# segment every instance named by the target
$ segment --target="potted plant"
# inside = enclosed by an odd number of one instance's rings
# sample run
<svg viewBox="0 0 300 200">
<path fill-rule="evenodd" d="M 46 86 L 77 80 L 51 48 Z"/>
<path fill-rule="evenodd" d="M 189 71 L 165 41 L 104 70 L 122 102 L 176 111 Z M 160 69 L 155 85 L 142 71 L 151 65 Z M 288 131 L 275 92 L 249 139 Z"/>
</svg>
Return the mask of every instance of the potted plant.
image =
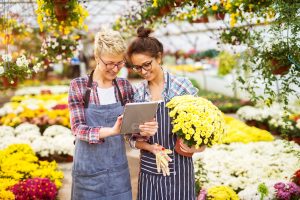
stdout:
<svg viewBox="0 0 300 200">
<path fill-rule="evenodd" d="M 219 143 L 225 131 L 224 129 L 225 123 L 223 115 L 221 111 L 209 101 L 203 98 L 199 97 L 194 97 L 190 95 L 185 95 L 183 96 L 173 97 L 170 102 L 167 103 L 167 106 L 170 110 L 169 116 L 172 118 L 172 122 L 173 126 L 172 132 L 177 135 L 177 141 L 175 147 L 175 151 L 179 154 L 184 156 L 191 157 L 193 154 L 185 152 L 181 150 L 180 143 L 184 143 L 190 147 L 195 146 L 196 149 L 202 146 L 202 145 L 211 146 L 217 143 Z"/>
<path fill-rule="evenodd" d="M 81 6 L 77 0 L 37 0 L 38 7 L 36 11 L 37 17 L 37 21 L 42 32 L 47 27 L 47 31 L 59 33 L 67 35 L 76 29 L 82 29 L 87 30 L 87 26 L 84 23 L 85 18 L 88 16 L 88 12 Z"/>
<path fill-rule="evenodd" d="M 272 74 L 277 75 L 283 75 L 288 73 L 290 68 L 291 68 L 292 63 L 289 59 L 289 55 L 292 55 L 298 58 L 300 58 L 300 51 L 299 53 L 300 48 L 291 42 L 292 43 L 287 43 L 287 41 L 279 40 L 275 38 L 272 42 L 267 43 L 267 45 L 263 48 L 259 54 L 259 56 L 263 59 L 262 62 L 268 67 Z"/>
<path fill-rule="evenodd" d="M 210 17 L 211 21 L 218 20 L 224 20 L 225 16 L 225 9 L 223 5 L 218 3 L 215 3 L 213 4 L 208 7 L 204 8 L 204 11 L 203 12 L 208 15 L 213 17 L 213 19 L 211 18 Z"/>
<path fill-rule="evenodd" d="M 73 57 L 73 55 L 77 48 L 78 42 L 75 38 L 79 39 L 77 35 L 64 35 L 66 36 L 61 36 L 57 37 L 53 36 L 50 36 L 43 42 L 41 52 L 44 57 L 47 58 L 47 62 L 65 62 Z"/>
<path fill-rule="evenodd" d="M 2 85 L 4 89 L 10 88 L 14 88 L 17 86 L 18 82 L 23 80 L 26 78 L 30 77 L 33 71 L 29 68 L 30 61 L 26 59 L 27 58 L 23 55 L 14 60 L 11 55 L 7 54 L 3 54 L 5 55 L 2 55 L 2 61 L 0 61 L 0 76 L 2 80 Z"/>
</svg>

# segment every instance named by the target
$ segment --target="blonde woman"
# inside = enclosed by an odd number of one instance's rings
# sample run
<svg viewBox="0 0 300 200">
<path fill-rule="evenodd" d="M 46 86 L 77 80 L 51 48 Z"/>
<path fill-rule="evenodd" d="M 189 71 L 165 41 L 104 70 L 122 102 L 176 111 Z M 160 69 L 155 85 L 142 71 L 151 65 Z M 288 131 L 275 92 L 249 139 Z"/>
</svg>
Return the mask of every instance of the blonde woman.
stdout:
<svg viewBox="0 0 300 200">
<path fill-rule="evenodd" d="M 124 104 L 132 101 L 133 95 L 132 87 L 126 79 L 116 78 L 118 73 L 125 63 L 124 59 L 125 43 L 119 33 L 111 30 L 103 29 L 95 36 L 94 54 L 97 65 L 89 76 L 72 80 L 70 84 L 69 95 L 69 106 L 71 117 L 71 128 L 73 133 L 76 137 L 75 148 L 74 161 L 72 173 L 73 180 L 72 185 L 72 199 L 88 200 L 92 199 L 103 200 L 115 199 L 132 200 L 130 177 L 124 144 L 124 138 L 119 134 Z M 157 122 L 148 122 L 140 125 L 141 135 L 146 136 L 154 135 L 157 130 Z"/>
</svg>

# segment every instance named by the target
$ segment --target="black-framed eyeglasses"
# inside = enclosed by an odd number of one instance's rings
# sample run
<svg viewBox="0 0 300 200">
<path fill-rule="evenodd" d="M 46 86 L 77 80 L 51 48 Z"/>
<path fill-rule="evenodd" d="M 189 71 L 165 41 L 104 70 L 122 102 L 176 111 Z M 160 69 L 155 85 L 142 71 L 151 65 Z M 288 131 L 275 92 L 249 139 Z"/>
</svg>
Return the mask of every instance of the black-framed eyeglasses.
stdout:
<svg viewBox="0 0 300 200">
<path fill-rule="evenodd" d="M 100 56 L 99 58 L 104 65 L 105 65 L 107 70 L 111 70 L 115 68 L 116 66 L 119 70 L 120 69 L 125 66 L 125 61 L 124 60 L 120 62 L 116 63 L 105 63 L 101 58 Z"/>
<path fill-rule="evenodd" d="M 152 62 L 154 60 L 152 60 L 150 61 L 149 61 L 145 63 L 142 65 L 132 65 L 132 69 L 137 72 L 141 72 L 143 68 L 146 72 L 147 71 L 151 70 L 152 66 Z"/>
</svg>

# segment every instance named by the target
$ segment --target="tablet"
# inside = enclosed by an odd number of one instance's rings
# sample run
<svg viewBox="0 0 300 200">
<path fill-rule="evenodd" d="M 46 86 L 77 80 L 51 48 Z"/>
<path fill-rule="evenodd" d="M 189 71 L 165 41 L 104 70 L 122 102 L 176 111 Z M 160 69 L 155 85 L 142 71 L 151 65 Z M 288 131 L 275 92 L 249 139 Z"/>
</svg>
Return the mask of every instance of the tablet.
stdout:
<svg viewBox="0 0 300 200">
<path fill-rule="evenodd" d="M 132 103 L 128 103 L 125 105 L 121 127 L 121 129 L 120 133 L 123 134 L 139 133 L 140 132 L 139 125 L 151 120 L 155 117 L 159 102 L 155 101 L 156 102 L 150 102 Z"/>
</svg>

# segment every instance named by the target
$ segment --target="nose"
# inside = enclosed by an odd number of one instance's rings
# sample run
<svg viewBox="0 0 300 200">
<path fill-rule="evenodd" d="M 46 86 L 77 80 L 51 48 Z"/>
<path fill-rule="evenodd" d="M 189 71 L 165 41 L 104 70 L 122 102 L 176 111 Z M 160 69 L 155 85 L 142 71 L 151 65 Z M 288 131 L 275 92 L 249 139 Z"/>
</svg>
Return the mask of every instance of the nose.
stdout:
<svg viewBox="0 0 300 200">
<path fill-rule="evenodd" d="M 111 70 L 116 73 L 117 73 L 121 68 L 120 69 L 118 65 L 114 65 L 114 68 Z"/>
<path fill-rule="evenodd" d="M 143 69 L 142 68 L 141 74 L 143 75 L 147 74 L 147 71 Z"/>
</svg>

